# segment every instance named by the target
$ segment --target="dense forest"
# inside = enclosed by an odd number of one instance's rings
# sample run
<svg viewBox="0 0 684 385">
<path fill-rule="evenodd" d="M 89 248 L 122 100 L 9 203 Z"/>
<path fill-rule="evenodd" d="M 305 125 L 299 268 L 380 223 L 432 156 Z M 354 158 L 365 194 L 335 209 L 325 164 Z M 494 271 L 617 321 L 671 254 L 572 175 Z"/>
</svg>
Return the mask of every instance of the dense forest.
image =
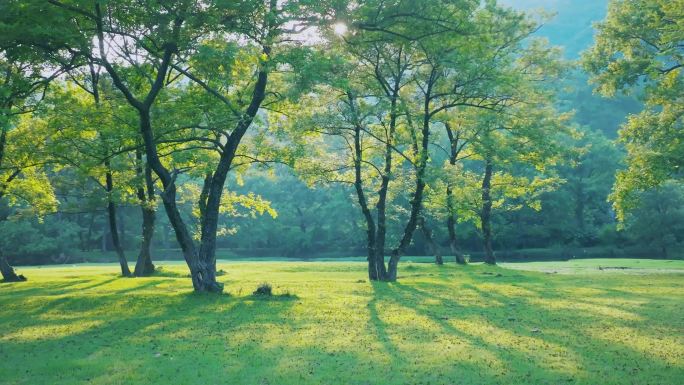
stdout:
<svg viewBox="0 0 684 385">
<path fill-rule="evenodd" d="M 436 263 L 627 256 L 679 258 L 684 226 L 684 192 L 677 181 L 681 95 L 681 36 L 651 36 L 659 46 L 640 48 L 618 39 L 630 8 L 598 1 L 367 1 L 163 2 L 137 6 L 137 2 L 7 1 L 0 5 L 1 128 L 0 147 L 0 248 L 6 272 L 11 264 L 73 263 L 87 261 L 119 261 L 123 275 L 151 274 L 154 259 L 186 259 L 197 290 L 216 290 L 216 258 L 253 257 L 367 257 L 371 279 L 395 280 L 398 261 L 404 255 L 434 255 Z M 642 12 L 637 23 L 657 23 L 680 10 L 664 5 L 656 13 Z M 625 63 L 616 52 L 638 52 L 636 63 Z M 665 152 L 655 154 L 650 140 L 671 144 Z M 663 126 L 674 128 L 675 133 L 658 135 Z"/>
</svg>

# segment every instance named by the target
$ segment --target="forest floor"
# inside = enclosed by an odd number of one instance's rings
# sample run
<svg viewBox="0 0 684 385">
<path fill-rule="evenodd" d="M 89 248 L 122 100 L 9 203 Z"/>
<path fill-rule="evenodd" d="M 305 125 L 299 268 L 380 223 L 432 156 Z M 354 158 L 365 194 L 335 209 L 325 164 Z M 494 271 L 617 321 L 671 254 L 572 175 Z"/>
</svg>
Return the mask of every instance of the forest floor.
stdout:
<svg viewBox="0 0 684 385">
<path fill-rule="evenodd" d="M 262 262 L 220 263 L 226 286 L 224 295 L 193 295 L 185 266 L 166 263 L 154 278 L 119 279 L 115 265 L 96 265 L 20 268 L 30 281 L 0 285 L 0 384 L 227 384 L 272 385 L 300 384 L 684 384 L 684 261 L 586 260 L 556 263 L 509 264 L 499 267 L 472 265 L 464 267 L 411 263 L 401 263 L 398 283 L 369 283 L 362 262 Z M 256 297 L 251 294 L 264 281 L 274 286 L 274 297 Z"/>
</svg>

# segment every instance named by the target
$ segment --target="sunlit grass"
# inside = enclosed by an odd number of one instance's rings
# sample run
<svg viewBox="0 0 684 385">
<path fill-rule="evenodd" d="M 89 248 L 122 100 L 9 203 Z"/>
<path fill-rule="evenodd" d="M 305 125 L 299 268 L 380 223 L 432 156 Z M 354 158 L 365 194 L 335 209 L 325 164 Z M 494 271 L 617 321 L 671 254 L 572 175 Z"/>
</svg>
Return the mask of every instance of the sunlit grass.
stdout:
<svg viewBox="0 0 684 385">
<path fill-rule="evenodd" d="M 684 278 L 668 261 L 642 262 L 660 273 L 624 274 L 623 270 L 593 272 L 602 261 L 575 262 L 568 274 L 551 274 L 477 265 L 465 267 L 403 264 L 398 283 L 368 283 L 364 263 L 302 262 L 222 263 L 227 294 L 221 296 L 193 294 L 185 268 L 179 264 L 167 264 L 162 275 L 149 278 L 125 279 L 116 277 L 116 265 L 99 265 L 20 269 L 31 281 L 0 286 L 0 383 L 5 384 L 495 384 L 680 384 L 684 378 Z M 275 297 L 259 298 L 250 295 L 263 281 L 272 284 Z M 543 271 L 564 266 L 544 264 Z"/>
</svg>

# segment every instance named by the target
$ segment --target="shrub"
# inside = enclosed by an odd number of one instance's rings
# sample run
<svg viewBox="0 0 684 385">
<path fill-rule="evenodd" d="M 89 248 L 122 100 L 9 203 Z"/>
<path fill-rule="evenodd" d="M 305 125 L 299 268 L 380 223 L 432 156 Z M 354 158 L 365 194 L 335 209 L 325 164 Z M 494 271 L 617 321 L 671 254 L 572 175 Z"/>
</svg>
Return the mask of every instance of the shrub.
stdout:
<svg viewBox="0 0 684 385">
<path fill-rule="evenodd" d="M 272 296 L 272 288 L 270 284 L 266 283 L 262 283 L 262 284 L 258 286 L 256 290 L 253 293 L 253 295 L 258 296 Z"/>
</svg>

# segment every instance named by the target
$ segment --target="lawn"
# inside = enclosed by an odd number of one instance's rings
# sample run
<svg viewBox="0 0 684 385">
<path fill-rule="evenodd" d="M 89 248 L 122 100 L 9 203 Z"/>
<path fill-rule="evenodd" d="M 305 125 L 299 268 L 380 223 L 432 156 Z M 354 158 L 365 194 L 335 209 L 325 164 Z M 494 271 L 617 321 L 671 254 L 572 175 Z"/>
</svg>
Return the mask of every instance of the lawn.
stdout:
<svg viewBox="0 0 684 385">
<path fill-rule="evenodd" d="M 477 265 L 462 267 L 412 263 L 401 264 L 399 283 L 368 283 L 363 262 L 246 262 L 221 264 L 227 294 L 219 296 L 193 294 L 183 264 L 164 264 L 163 272 L 152 278 L 118 279 L 115 265 L 21 268 L 29 282 L 0 285 L 0 384 L 298 384 L 684 384 L 684 261 L 649 261 L 608 260 L 587 260 L 556 263 L 513 264 L 496 267 Z M 254 297 L 251 293 L 262 281 L 272 283 L 276 296 L 269 298 Z"/>
</svg>

